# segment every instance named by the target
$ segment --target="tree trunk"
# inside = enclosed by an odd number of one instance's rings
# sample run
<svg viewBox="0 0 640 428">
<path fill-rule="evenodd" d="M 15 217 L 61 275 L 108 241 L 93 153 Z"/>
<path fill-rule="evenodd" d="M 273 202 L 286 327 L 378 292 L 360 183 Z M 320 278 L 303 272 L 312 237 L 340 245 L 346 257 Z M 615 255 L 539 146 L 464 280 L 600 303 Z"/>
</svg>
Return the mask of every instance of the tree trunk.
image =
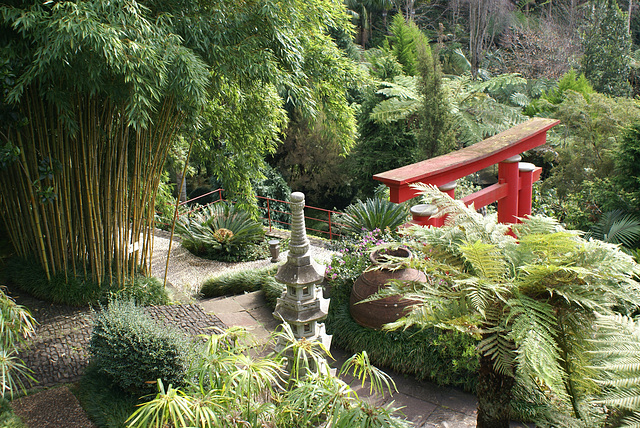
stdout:
<svg viewBox="0 0 640 428">
<path fill-rule="evenodd" d="M 471 55 L 471 70 L 472 78 L 475 80 L 477 76 L 478 69 L 480 65 L 488 21 L 489 10 L 491 6 L 490 2 L 486 2 L 482 0 L 469 0 L 469 24 L 470 28 L 469 47 Z"/>
<path fill-rule="evenodd" d="M 628 10 L 627 23 L 627 32 L 630 36 L 631 34 L 631 19 L 633 8 L 633 0 L 629 0 Z"/>
<path fill-rule="evenodd" d="M 480 363 L 479 376 L 477 390 L 478 403 L 477 422 L 477 428 L 508 428 L 510 419 L 510 405 L 514 383 L 514 377 L 503 375 L 495 372 L 492 361 L 489 357 L 481 356 Z"/>
<path fill-rule="evenodd" d="M 176 183 L 178 187 L 179 190 L 178 195 L 178 200 L 179 202 L 183 202 L 187 201 L 186 183 L 186 179 L 183 175 L 182 171 L 177 169 L 176 174 Z"/>
</svg>

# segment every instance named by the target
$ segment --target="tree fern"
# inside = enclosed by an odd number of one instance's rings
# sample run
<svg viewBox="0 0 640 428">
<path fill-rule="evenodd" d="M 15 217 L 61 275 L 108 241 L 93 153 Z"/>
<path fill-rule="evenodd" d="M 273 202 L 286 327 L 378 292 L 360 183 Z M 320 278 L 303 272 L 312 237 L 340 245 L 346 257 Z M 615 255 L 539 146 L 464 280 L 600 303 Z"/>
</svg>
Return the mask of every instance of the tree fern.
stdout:
<svg viewBox="0 0 640 428">
<path fill-rule="evenodd" d="M 434 326 L 482 334 L 479 350 L 482 356 L 480 373 L 484 382 L 503 382 L 505 376 L 514 378 L 518 384 L 537 389 L 538 397 L 545 397 L 548 406 L 566 414 L 563 420 L 581 419 L 578 425 L 589 426 L 604 415 L 601 407 L 586 406 L 582 404 L 595 386 L 588 380 L 589 362 L 583 351 L 594 345 L 586 340 L 596 332 L 592 323 L 595 313 L 612 314 L 615 308 L 640 305 L 640 286 L 633 276 L 639 269 L 630 256 L 623 253 L 614 245 L 598 241 L 586 241 L 578 232 L 564 230 L 555 220 L 533 216 L 512 227 L 518 240 L 508 234 L 509 227 L 496 222 L 495 217 L 484 217 L 471 208 L 428 185 L 414 185 L 422 193 L 424 201 L 436 205 L 439 216 L 446 215 L 446 226 L 439 228 L 415 226 L 405 232 L 421 244 L 414 244 L 428 257 L 415 259 L 412 264 L 428 273 L 430 280 L 422 289 L 414 283 L 408 294 L 422 302 L 414 311 L 388 328 L 402 328 L 407 325 Z M 510 388 L 493 386 L 483 390 L 504 393 L 510 394 Z M 486 397 L 479 394 L 479 407 L 496 397 Z M 541 420 L 551 420 L 551 412 L 540 412 Z M 488 371 L 494 371 L 495 376 L 482 377 Z M 395 286 L 395 292 L 402 292 L 403 287 Z M 639 376 L 629 377 L 631 384 Z"/>
</svg>

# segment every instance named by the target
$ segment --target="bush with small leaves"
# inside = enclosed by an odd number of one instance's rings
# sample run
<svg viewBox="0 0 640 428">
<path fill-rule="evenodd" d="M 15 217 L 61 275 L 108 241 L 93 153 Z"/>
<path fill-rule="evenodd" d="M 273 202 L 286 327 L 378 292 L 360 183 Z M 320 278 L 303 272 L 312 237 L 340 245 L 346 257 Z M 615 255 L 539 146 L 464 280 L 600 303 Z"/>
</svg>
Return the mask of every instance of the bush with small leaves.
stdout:
<svg viewBox="0 0 640 428">
<path fill-rule="evenodd" d="M 99 371 L 112 379 L 114 383 L 124 390 L 133 394 L 145 394 L 156 390 L 156 381 L 160 379 L 167 384 L 178 386 L 183 384 L 188 363 L 188 344 L 186 338 L 180 333 L 157 323 L 131 301 L 112 300 L 107 307 L 97 314 L 90 344 L 91 356 Z"/>
</svg>

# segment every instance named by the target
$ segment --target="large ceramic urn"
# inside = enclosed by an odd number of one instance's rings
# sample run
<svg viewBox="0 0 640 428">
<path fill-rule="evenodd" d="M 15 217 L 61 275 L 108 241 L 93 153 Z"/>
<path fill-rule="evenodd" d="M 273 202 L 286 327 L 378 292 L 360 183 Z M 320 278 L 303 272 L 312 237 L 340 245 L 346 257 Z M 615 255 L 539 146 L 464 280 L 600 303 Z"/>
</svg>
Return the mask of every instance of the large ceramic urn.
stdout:
<svg viewBox="0 0 640 428">
<path fill-rule="evenodd" d="M 363 326 L 379 330 L 383 325 L 397 320 L 407 314 L 411 307 L 419 302 L 398 296 L 391 296 L 362 303 L 358 303 L 377 292 L 391 281 L 395 280 L 421 282 L 426 282 L 426 275 L 418 270 L 404 267 L 407 262 L 399 261 L 396 265 L 388 263 L 387 255 L 408 260 L 413 256 L 407 248 L 399 248 L 394 250 L 388 249 L 376 250 L 369 255 L 373 265 L 355 280 L 350 297 L 350 312 L 355 321 Z"/>
</svg>

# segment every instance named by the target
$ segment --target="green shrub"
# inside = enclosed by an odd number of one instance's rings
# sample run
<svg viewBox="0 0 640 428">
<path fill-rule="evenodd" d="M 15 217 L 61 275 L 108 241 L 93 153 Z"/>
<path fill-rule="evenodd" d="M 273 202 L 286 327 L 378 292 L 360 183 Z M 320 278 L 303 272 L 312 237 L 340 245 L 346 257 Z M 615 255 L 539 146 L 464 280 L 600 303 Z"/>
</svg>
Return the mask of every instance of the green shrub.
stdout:
<svg viewBox="0 0 640 428">
<path fill-rule="evenodd" d="M 388 228 L 393 231 L 406 222 L 408 217 L 408 213 L 407 208 L 403 205 L 393 203 L 385 199 L 379 198 L 371 198 L 363 202 L 359 200 L 345 209 L 345 215 L 341 216 L 338 221 L 343 224 L 346 232 L 354 234 L 360 234 L 364 231 L 372 231 L 376 229 L 384 230 Z"/>
<path fill-rule="evenodd" d="M 9 401 L 5 400 L 4 398 L 0 398 L 0 426 L 4 428 L 29 428 L 21 420 L 13 411 L 10 405 Z"/>
<path fill-rule="evenodd" d="M 183 383 L 188 362 L 188 344 L 184 335 L 164 325 L 159 325 L 131 301 L 112 300 L 107 307 L 97 314 L 90 344 L 90 352 L 99 372 L 105 374 L 117 385 L 124 390 L 131 393 L 142 394 L 154 391 L 156 379 L 161 379 L 167 384 L 179 385 Z"/>
<path fill-rule="evenodd" d="M 261 170 L 265 177 L 258 181 L 252 179 L 252 184 L 253 190 L 257 195 L 281 201 L 289 201 L 290 195 L 292 191 L 280 173 L 269 165 L 265 164 Z M 286 202 L 268 201 L 261 198 L 257 200 L 258 207 L 260 207 L 262 216 L 266 217 L 268 207 L 270 212 L 271 225 L 281 228 L 286 228 L 291 221 L 290 208 Z M 262 219 L 263 225 L 269 225 L 268 219 Z"/>
<path fill-rule="evenodd" d="M 238 295 L 247 292 L 251 292 L 260 290 L 265 281 L 274 276 L 278 267 L 274 265 L 263 269 L 247 270 L 238 271 L 222 274 L 216 277 L 210 278 L 203 283 L 200 292 L 201 296 L 206 298 L 230 295 Z"/>
<path fill-rule="evenodd" d="M 350 352 L 367 351 L 373 364 L 407 374 L 413 375 L 420 380 L 429 380 L 440 385 L 449 385 L 461 387 L 468 391 L 474 391 L 477 382 L 479 361 L 476 349 L 478 340 L 467 335 L 443 331 L 436 329 L 423 329 L 411 328 L 401 331 L 378 331 L 361 326 L 354 321 L 349 312 L 349 298 L 353 282 L 349 281 L 331 280 L 332 291 L 328 317 L 326 323 L 329 334 L 333 335 L 332 343 Z"/>
<path fill-rule="evenodd" d="M 238 210 L 235 206 L 224 203 L 217 203 L 206 207 L 200 211 L 188 216 L 180 217 L 176 225 L 176 230 L 183 237 L 182 245 L 189 251 L 198 256 L 225 261 L 237 261 L 249 259 L 258 259 L 249 257 L 254 253 L 255 244 L 263 240 L 264 232 L 261 224 L 253 219 L 248 212 Z"/>
<path fill-rule="evenodd" d="M 127 281 L 124 287 L 109 293 L 108 300 L 133 300 L 137 306 L 145 306 L 164 305 L 169 304 L 169 297 L 162 283 L 158 278 L 152 277 L 137 276 L 132 280 Z"/>
<path fill-rule="evenodd" d="M 274 279 L 273 281 L 265 281 L 262 286 L 267 304 L 272 310 L 275 309 L 277 303 L 277 299 L 282 296 L 282 294 L 286 287 L 284 284 L 280 283 Z"/>
<path fill-rule="evenodd" d="M 89 417 L 98 427 L 105 428 L 121 428 L 125 426 L 125 422 L 129 415 L 135 411 L 136 405 L 141 404 L 141 400 L 137 397 L 131 396 L 115 385 L 110 377 L 100 372 L 96 364 L 90 364 L 86 369 L 81 379 L 72 391 L 76 396 Z"/>
<path fill-rule="evenodd" d="M 52 276 L 48 281 L 45 272 L 40 265 L 33 260 L 28 260 L 15 257 L 9 260 L 5 269 L 7 281 L 36 298 L 56 303 L 74 306 L 82 306 L 99 301 L 102 293 L 99 286 L 94 282 L 79 276 L 70 275 L 65 276 L 64 272 L 59 272 Z"/>
</svg>

